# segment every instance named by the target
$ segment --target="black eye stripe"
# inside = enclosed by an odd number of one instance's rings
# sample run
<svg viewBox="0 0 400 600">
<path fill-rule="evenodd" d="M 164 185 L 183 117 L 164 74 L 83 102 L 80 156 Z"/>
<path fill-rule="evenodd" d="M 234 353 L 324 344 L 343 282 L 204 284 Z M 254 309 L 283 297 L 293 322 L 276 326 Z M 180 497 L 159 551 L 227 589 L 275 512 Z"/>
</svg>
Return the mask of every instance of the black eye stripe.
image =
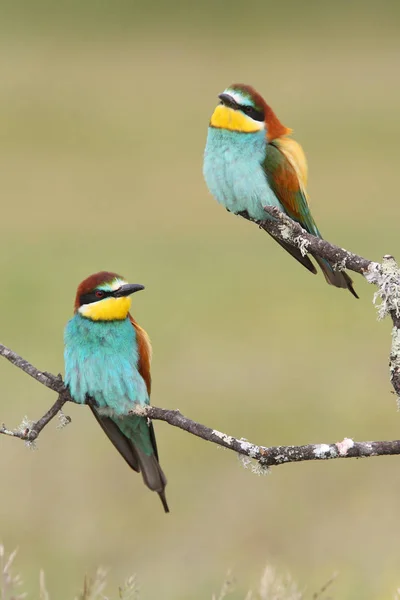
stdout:
<svg viewBox="0 0 400 600">
<path fill-rule="evenodd" d="M 257 109 L 251 106 L 247 105 L 238 105 L 238 108 L 247 115 L 253 119 L 259 121 L 264 121 L 265 117 L 264 112 Z"/>
<path fill-rule="evenodd" d="M 111 296 L 115 293 L 113 291 L 95 290 L 92 291 L 86 294 L 81 295 L 80 298 L 80 305 L 89 304 L 103 299 Z M 101 297 L 96 296 L 96 291 L 102 291 L 104 295 L 100 298 Z"/>
<path fill-rule="evenodd" d="M 261 122 L 265 120 L 265 115 L 263 110 L 252 106 L 243 104 L 243 105 L 238 104 L 234 98 L 227 93 L 223 93 L 219 95 L 220 103 L 234 110 L 241 110 L 245 114 L 249 116 L 253 119 Z"/>
</svg>

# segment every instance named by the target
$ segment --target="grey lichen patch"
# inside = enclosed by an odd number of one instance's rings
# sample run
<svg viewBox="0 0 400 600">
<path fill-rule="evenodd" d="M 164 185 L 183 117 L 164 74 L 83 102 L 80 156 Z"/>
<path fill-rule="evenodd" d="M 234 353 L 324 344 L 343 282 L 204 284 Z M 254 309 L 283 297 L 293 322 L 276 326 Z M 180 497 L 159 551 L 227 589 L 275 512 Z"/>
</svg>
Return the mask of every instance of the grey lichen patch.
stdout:
<svg viewBox="0 0 400 600">
<path fill-rule="evenodd" d="M 255 461 L 249 457 L 245 455 L 239 453 L 237 454 L 239 462 L 244 469 L 250 469 L 253 474 L 260 476 L 269 474 L 270 470 L 268 466 L 258 461 Z"/>
<path fill-rule="evenodd" d="M 257 461 L 257 462 L 251 465 L 251 469 L 252 473 L 259 476 L 263 476 L 267 475 L 271 473 L 271 469 L 266 465 L 262 463 Z"/>
<path fill-rule="evenodd" d="M 147 414 L 147 407 L 145 406 L 140 405 L 136 405 L 134 409 L 134 410 L 131 411 L 131 414 L 134 414 L 138 416 L 146 416 Z"/>
<path fill-rule="evenodd" d="M 27 436 L 32 429 L 35 423 L 26 416 L 25 415 L 20 424 L 19 424 L 17 428 L 17 432 L 22 435 Z M 35 450 L 37 449 L 37 445 L 35 440 L 33 440 L 25 439 L 24 442 L 26 447 L 30 449 L 31 450 Z"/>
<path fill-rule="evenodd" d="M 21 423 L 18 425 L 17 430 L 19 433 L 24 434 L 32 429 L 34 422 L 31 420 L 26 416 L 24 416 Z"/>
<path fill-rule="evenodd" d="M 0 428 L 1 432 L 2 433 L 4 434 L 12 437 L 15 436 L 15 433 L 11 430 L 6 427 L 4 423 L 3 423 Z"/>
<path fill-rule="evenodd" d="M 367 442 L 365 442 L 364 444 L 363 442 L 364 456 L 368 453 L 368 455 L 372 456 L 376 454 L 373 450 L 373 447 L 371 443 Z"/>
<path fill-rule="evenodd" d="M 259 446 L 256 446 L 252 444 L 243 438 L 241 438 L 240 442 L 240 446 L 243 451 L 247 453 L 249 457 L 254 458 L 258 457 L 259 451 Z"/>
<path fill-rule="evenodd" d="M 391 313 L 400 318 L 400 270 L 393 256 L 389 255 L 384 255 L 381 266 L 377 263 L 372 263 L 369 267 L 365 277 L 369 283 L 373 283 L 378 286 L 378 290 L 374 294 L 373 302 L 377 306 L 378 320 L 382 319 L 386 316 Z"/>
<path fill-rule="evenodd" d="M 382 276 L 381 270 L 382 268 L 381 264 L 375 262 L 371 262 L 366 272 L 364 272 L 364 276 L 367 281 L 372 284 L 378 285 L 379 282 Z"/>
<path fill-rule="evenodd" d="M 37 444 L 36 440 L 25 440 L 24 443 L 26 448 L 33 451 L 37 450 Z"/>
<path fill-rule="evenodd" d="M 226 444 L 231 445 L 234 439 L 232 436 L 229 436 L 217 430 L 213 430 L 212 433 L 214 435 L 226 443 Z"/>
<path fill-rule="evenodd" d="M 347 267 L 347 257 L 344 257 L 343 259 L 336 262 L 332 265 L 333 269 L 336 271 L 342 271 L 346 269 Z"/>
<path fill-rule="evenodd" d="M 349 450 L 354 447 L 354 441 L 350 438 L 344 438 L 342 442 L 339 442 L 335 444 L 338 450 L 339 454 L 339 455 L 343 457 L 347 455 L 348 451 Z"/>
<path fill-rule="evenodd" d="M 248 456 L 238 453 L 237 456 L 239 462 L 243 468 L 248 469 L 252 462 L 252 458 L 251 460 Z"/>
<path fill-rule="evenodd" d="M 292 230 L 288 225 L 284 224 L 280 224 L 279 227 L 280 232 L 282 236 L 283 240 L 291 240 L 293 239 L 293 235 Z"/>
<path fill-rule="evenodd" d="M 275 460 L 276 464 L 282 464 L 289 461 L 290 460 L 289 457 L 283 454 L 278 454 L 275 456 Z"/>
<path fill-rule="evenodd" d="M 322 459 L 327 458 L 332 458 L 336 456 L 337 456 L 337 451 L 333 448 L 327 444 L 320 444 L 315 446 L 313 452 L 316 458 Z"/>
<path fill-rule="evenodd" d="M 300 251 L 303 257 L 307 255 L 308 253 L 308 248 L 310 244 L 310 241 L 306 239 L 299 235 L 293 239 Z"/>
<path fill-rule="evenodd" d="M 64 429 L 70 422 L 71 424 L 71 419 L 69 416 L 65 415 L 63 411 L 61 409 L 58 414 L 58 423 L 56 429 L 59 430 Z"/>
<path fill-rule="evenodd" d="M 393 327 L 391 332 L 392 340 L 390 360 L 390 371 L 392 377 L 396 369 L 400 369 L 400 331 L 397 327 Z"/>
</svg>

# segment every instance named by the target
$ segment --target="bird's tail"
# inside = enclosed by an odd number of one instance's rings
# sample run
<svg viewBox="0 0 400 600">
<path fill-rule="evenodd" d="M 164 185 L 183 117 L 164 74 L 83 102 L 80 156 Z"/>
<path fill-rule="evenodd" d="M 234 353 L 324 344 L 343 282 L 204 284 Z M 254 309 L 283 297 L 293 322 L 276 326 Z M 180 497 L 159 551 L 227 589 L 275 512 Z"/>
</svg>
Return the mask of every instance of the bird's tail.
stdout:
<svg viewBox="0 0 400 600">
<path fill-rule="evenodd" d="M 148 424 L 146 419 L 142 417 L 133 416 L 115 420 L 108 416 L 100 414 L 98 408 L 89 401 L 89 405 L 98 422 L 110 440 L 132 469 L 137 472 L 141 472 L 145 485 L 150 489 L 157 492 L 160 498 L 166 513 L 170 511 L 166 500 L 165 491 L 167 480 L 158 461 L 158 455 L 152 422 Z"/>
<path fill-rule="evenodd" d="M 167 481 L 155 454 L 148 455 L 133 442 L 132 443 L 136 453 L 140 469 L 145 485 L 150 489 L 157 492 L 163 505 L 165 512 L 168 513 L 169 509 L 164 491 Z"/>
<path fill-rule="evenodd" d="M 323 273 L 328 284 L 341 288 L 348 289 L 352 294 L 355 298 L 359 298 L 353 287 L 353 282 L 349 275 L 344 271 L 338 271 L 334 270 L 330 263 L 325 259 L 313 255 L 315 259 L 320 267 Z"/>
</svg>

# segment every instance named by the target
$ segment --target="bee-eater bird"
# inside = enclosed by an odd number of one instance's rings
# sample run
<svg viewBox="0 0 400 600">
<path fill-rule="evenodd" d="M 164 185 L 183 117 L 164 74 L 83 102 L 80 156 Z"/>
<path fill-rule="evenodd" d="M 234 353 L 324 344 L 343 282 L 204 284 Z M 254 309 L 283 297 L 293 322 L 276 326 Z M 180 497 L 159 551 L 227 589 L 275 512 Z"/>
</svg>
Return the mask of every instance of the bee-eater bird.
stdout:
<svg viewBox="0 0 400 600">
<path fill-rule="evenodd" d="M 131 302 L 130 295 L 145 288 L 141 285 L 128 283 L 117 274 L 103 271 L 90 276 L 81 283 L 77 290 L 73 317 L 66 326 L 64 336 L 65 382 L 74 401 L 81 404 L 88 404 L 101 427 L 131 468 L 141 473 L 146 486 L 159 494 L 165 512 L 169 512 L 165 494 L 166 478 L 160 466 L 153 426 L 145 417 L 127 414 L 136 407 L 149 405 L 151 388 L 150 365 L 152 350 L 148 335 L 138 324 L 129 313 Z"/>
<path fill-rule="evenodd" d="M 220 203 L 229 211 L 249 219 L 264 220 L 271 218 L 263 209 L 264 206 L 275 206 L 299 223 L 306 231 L 318 237 L 322 237 L 311 214 L 307 200 L 306 188 L 308 171 L 305 155 L 300 145 L 290 137 L 291 131 L 283 125 L 261 96 L 251 86 L 243 84 L 233 84 L 218 96 L 220 101 L 213 113 L 210 121 L 204 159 L 203 173 L 209 190 Z M 340 288 L 347 288 L 357 298 L 351 279 L 345 271 L 336 271 L 327 260 L 314 256 L 328 283 Z M 308 256 L 303 256 L 299 249 L 281 240 L 274 238 L 279 244 L 312 273 L 317 273 L 316 268 Z"/>
</svg>

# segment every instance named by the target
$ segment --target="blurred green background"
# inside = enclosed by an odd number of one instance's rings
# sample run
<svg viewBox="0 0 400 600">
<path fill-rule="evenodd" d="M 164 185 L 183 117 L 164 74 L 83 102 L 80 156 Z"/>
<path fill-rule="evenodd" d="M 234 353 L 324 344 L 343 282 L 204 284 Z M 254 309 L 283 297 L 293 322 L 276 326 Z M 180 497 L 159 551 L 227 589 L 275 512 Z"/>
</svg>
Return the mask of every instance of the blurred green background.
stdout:
<svg viewBox="0 0 400 600">
<path fill-rule="evenodd" d="M 307 152 L 310 171 L 309 193 L 315 218 L 326 238 L 378 261 L 385 252 L 398 255 L 400 204 L 398 200 L 400 80 L 399 2 L 238 2 L 119 1 L 21 2 L 3 2 L 0 9 L 1 295 L 1 340 L 43 370 L 63 371 L 63 328 L 71 314 L 76 285 L 91 272 L 112 269 L 147 288 L 133 300 L 133 314 L 148 331 L 153 343 L 153 404 L 173 408 L 205 424 L 264 445 L 340 441 L 345 435 L 360 440 L 400 438 L 400 422 L 388 377 L 390 322 L 377 323 L 371 288 L 360 276 L 354 276 L 360 300 L 326 285 L 321 274 L 312 277 L 255 226 L 226 213 L 210 196 L 202 179 L 202 157 L 208 122 L 219 92 L 234 81 L 251 83 L 262 93 Z M 274 469 L 268 477 L 258 477 L 241 467 L 236 456 L 160 422 L 155 424 L 162 464 L 170 482 L 166 490 L 172 513 L 165 517 L 158 500 L 124 464 L 85 407 L 67 406 L 73 424 L 59 432 L 52 423 L 40 436 L 38 452 L 29 452 L 21 442 L 0 438 L 0 538 L 9 550 L 20 546 L 19 563 L 32 598 L 37 597 L 38 568 L 44 567 L 52 598 L 71 600 L 85 575 L 100 564 L 111 568 L 110 587 L 136 572 L 144 599 L 205 600 L 218 590 L 228 568 L 236 573 L 238 600 L 257 581 L 266 561 L 287 570 L 312 593 L 337 570 L 341 573 L 331 593 L 339 599 L 387 599 L 400 583 L 400 462 L 396 457 L 287 465 Z M 15 427 L 25 415 L 40 417 L 56 397 L 3 360 L 0 364 L 0 421 Z"/>
</svg>

